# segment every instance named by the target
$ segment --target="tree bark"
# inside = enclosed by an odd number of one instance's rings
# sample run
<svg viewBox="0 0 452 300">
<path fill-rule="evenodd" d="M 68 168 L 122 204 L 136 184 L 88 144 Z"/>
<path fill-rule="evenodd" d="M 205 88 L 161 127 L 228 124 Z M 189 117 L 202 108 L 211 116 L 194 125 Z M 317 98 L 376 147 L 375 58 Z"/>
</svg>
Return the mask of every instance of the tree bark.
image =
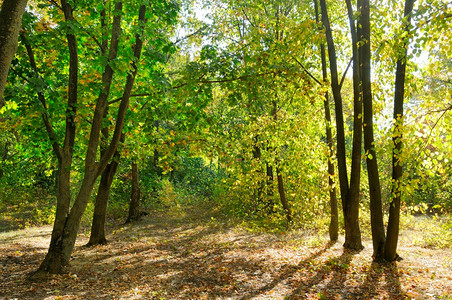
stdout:
<svg viewBox="0 0 452 300">
<path fill-rule="evenodd" d="M 113 159 L 111 163 L 109 163 L 103 172 L 100 181 L 96 197 L 93 218 L 90 237 L 89 241 L 87 246 L 92 246 L 102 244 L 107 244 L 107 241 L 105 233 L 105 225 L 108 202 L 110 194 L 111 187 L 117 168 L 119 164 L 119 156 L 117 159 Z"/>
<path fill-rule="evenodd" d="M 17 49 L 19 33 L 22 23 L 22 17 L 26 7 L 28 0 L 4 0 L 2 6 L 0 13 L 0 108 L 4 106 L 3 93 L 5 89 L 8 74 L 11 62 Z"/>
<path fill-rule="evenodd" d="M 392 176 L 393 185 L 392 190 L 392 199 L 389 210 L 389 217 L 387 231 L 387 235 L 384 252 L 384 258 L 389 261 L 393 261 L 398 259 L 397 249 L 399 230 L 400 207 L 401 197 L 401 182 L 403 171 L 403 165 L 399 156 L 403 145 L 402 139 L 403 125 L 403 115 L 404 89 L 405 80 L 408 42 L 408 34 L 402 44 L 403 50 L 402 55 L 398 58 L 397 63 L 395 86 L 394 109 L 393 117 L 395 122 L 394 126 L 393 141 L 394 146 L 392 160 L 393 173 Z M 404 32 L 410 33 L 410 27 L 411 15 L 415 0 L 406 0 L 404 11 Z"/>
<path fill-rule="evenodd" d="M 93 218 L 91 230 L 90 239 L 86 246 L 88 247 L 100 244 L 107 244 L 105 232 L 105 225 L 108 203 L 112 183 L 118 167 L 121 158 L 120 154 L 117 150 L 116 152 L 111 162 L 110 162 L 102 173 L 96 197 Z M 107 142 L 109 135 L 108 127 L 104 127 L 102 130 L 103 140 Z M 124 133 L 121 137 L 121 142 L 125 142 L 125 136 Z M 101 156 L 105 154 L 105 150 L 101 150 Z M 106 117 L 108 107 L 105 114 Z"/>
<path fill-rule="evenodd" d="M 74 119 L 68 115 L 66 118 L 66 131 L 68 136 L 66 138 L 64 147 L 62 150 L 59 144 L 48 114 L 46 96 L 40 91 L 38 91 L 38 97 L 43 109 L 41 115 L 47 132 L 52 145 L 53 150 L 57 158 L 58 163 L 57 182 L 57 197 L 56 216 L 52 233 L 52 240 L 55 240 L 62 234 L 68 213 L 71 199 L 70 176 L 70 168 L 72 164 L 73 146 L 73 134 L 75 137 L 75 132 L 73 123 Z M 39 71 L 36 62 L 33 49 L 26 36 L 22 33 L 21 39 L 26 48 L 30 64 L 33 70 L 35 78 L 39 78 Z M 70 90 L 69 94 L 70 96 L 69 102 L 70 102 L 74 108 L 77 101 L 77 95 L 76 91 Z M 77 52 L 71 52 L 70 62 L 75 66 L 78 64 L 77 57 L 72 56 Z M 66 114 L 72 113 L 73 109 L 67 109 Z M 72 79 L 77 80 L 75 75 L 71 73 Z M 72 71 L 77 74 L 77 70 L 73 66 Z M 78 47 L 75 45 L 71 45 L 71 47 Z M 70 41 L 74 41 L 72 38 Z"/>
<path fill-rule="evenodd" d="M 136 162 L 132 162 L 132 183 L 131 198 L 129 208 L 129 212 L 128 217 L 126 221 L 126 223 L 132 222 L 140 219 L 140 213 L 139 209 L 140 205 L 140 192 L 138 174 L 138 166 Z"/>
<path fill-rule="evenodd" d="M 60 273 L 64 272 L 69 263 L 70 257 L 72 253 L 79 227 L 81 218 L 91 195 L 97 176 L 98 167 L 95 161 L 99 139 L 100 130 L 113 75 L 113 70 L 107 63 L 102 78 L 103 88 L 98 98 L 92 124 L 89 143 L 86 155 L 85 164 L 85 169 L 83 181 L 74 203 L 67 216 L 67 212 L 58 211 L 59 204 L 65 209 L 69 209 L 70 195 L 69 196 L 69 202 L 65 199 L 57 198 L 57 207 L 56 218 L 48 253 L 39 268 L 37 272 Z M 78 59 L 76 38 L 73 32 L 70 30 L 67 34 L 68 44 L 70 52 L 69 87 L 68 107 L 66 113 L 66 130 L 64 146 L 64 151 L 73 152 L 75 133 L 75 122 L 78 80 Z M 111 44 L 109 56 L 109 61 L 116 58 L 119 40 L 122 3 L 118 2 L 115 7 L 116 15 L 113 23 Z M 62 8 L 66 21 L 71 22 L 75 21 L 73 17 L 73 9 L 67 0 L 62 0 Z M 65 170 L 58 169 L 63 173 L 69 172 L 73 163 L 66 163 Z M 70 178 L 65 185 L 70 186 Z M 93 140 L 97 138 L 97 142 Z"/>
<path fill-rule="evenodd" d="M 85 245 L 88 247 L 101 244 L 107 244 L 107 241 L 105 233 L 105 225 L 108 203 L 111 187 L 120 159 L 120 154 L 117 150 L 116 152 L 111 162 L 110 162 L 102 173 L 96 197 L 92 224 L 89 242 Z M 109 137 L 109 129 L 107 125 L 101 129 L 102 134 L 101 149 L 101 157 L 105 154 L 105 150 Z M 108 106 L 104 113 L 104 120 L 108 114 Z M 121 137 L 121 142 L 125 142 L 125 136 L 124 133 Z"/>
<path fill-rule="evenodd" d="M 334 146 L 333 141 L 331 126 L 331 115 L 329 103 L 329 94 L 327 90 L 324 95 L 324 108 L 326 128 L 326 133 L 328 152 L 327 162 L 328 174 L 329 197 L 330 199 L 329 203 L 330 205 L 330 216 L 329 233 L 330 241 L 334 242 L 338 240 L 338 230 L 339 232 L 338 223 L 338 207 L 335 184 L 334 182 L 335 174 L 335 169 L 332 160 Z M 328 78 L 327 73 L 327 68 L 325 47 L 322 43 L 320 47 L 321 49 L 322 75 L 323 83 L 327 82 Z M 319 18 L 318 5 L 317 0 L 314 0 L 314 4 L 316 17 L 316 22 L 319 23 Z"/>
<path fill-rule="evenodd" d="M 368 176 L 370 200 L 371 226 L 373 245 L 373 258 L 378 261 L 383 260 L 383 254 L 385 239 L 381 194 L 378 166 L 374 140 L 373 121 L 373 111 L 371 85 L 371 60 L 370 37 L 370 11 L 369 0 L 362 0 L 360 20 L 361 35 L 360 39 L 361 43 L 360 50 L 360 59 L 363 96 L 364 118 L 364 145 L 366 153 L 366 157 Z"/>
</svg>

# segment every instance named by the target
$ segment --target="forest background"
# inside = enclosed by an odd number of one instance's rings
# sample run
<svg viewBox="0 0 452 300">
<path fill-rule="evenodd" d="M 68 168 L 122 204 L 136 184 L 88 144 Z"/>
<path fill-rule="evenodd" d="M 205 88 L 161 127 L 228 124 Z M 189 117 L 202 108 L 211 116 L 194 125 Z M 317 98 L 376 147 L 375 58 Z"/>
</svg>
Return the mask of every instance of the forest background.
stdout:
<svg viewBox="0 0 452 300">
<path fill-rule="evenodd" d="M 104 225 L 137 220 L 144 214 L 176 207 L 209 207 L 253 230 L 276 232 L 300 229 L 313 231 L 334 241 L 345 233 L 345 249 L 362 249 L 361 234 L 373 238 L 373 259 L 391 261 L 398 260 L 397 245 L 400 219 L 414 215 L 428 215 L 436 227 L 431 230 L 430 245 L 436 247 L 450 247 L 452 236 L 451 99 L 451 62 L 450 3 L 443 1 L 387 1 L 376 4 L 365 1 L 216 1 L 207 3 L 176 1 L 35 1 L 28 1 L 19 30 L 17 52 L 12 60 L 0 110 L 0 203 L 2 231 L 43 224 L 54 224 L 50 248 L 37 273 L 61 273 L 68 265 L 80 227 L 90 233 L 89 245 L 106 243 Z"/>
</svg>

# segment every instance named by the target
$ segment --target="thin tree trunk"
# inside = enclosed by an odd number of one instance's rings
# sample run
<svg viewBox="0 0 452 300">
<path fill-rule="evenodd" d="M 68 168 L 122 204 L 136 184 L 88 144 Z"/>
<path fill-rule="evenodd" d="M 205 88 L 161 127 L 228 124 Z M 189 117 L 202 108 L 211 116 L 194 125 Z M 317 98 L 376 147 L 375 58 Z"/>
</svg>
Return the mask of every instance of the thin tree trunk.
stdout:
<svg viewBox="0 0 452 300">
<path fill-rule="evenodd" d="M 385 239 L 381 194 L 379 174 L 374 140 L 373 121 L 373 111 L 371 85 L 371 62 L 370 39 L 370 13 L 369 0 L 362 0 L 361 14 L 359 23 L 361 30 L 360 63 L 362 70 L 361 74 L 363 94 L 364 118 L 364 145 L 366 153 L 366 157 L 368 176 L 370 200 L 371 226 L 373 245 L 373 258 L 378 261 L 383 259 L 383 254 Z"/>
<path fill-rule="evenodd" d="M 81 218 L 89 199 L 96 180 L 98 176 L 95 161 L 99 139 L 99 134 L 106 104 L 113 74 L 112 68 L 107 64 L 102 77 L 103 89 L 99 95 L 91 130 L 90 139 L 85 161 L 85 172 L 81 187 L 75 200 L 75 202 L 68 215 L 63 211 L 58 211 L 59 206 L 65 209 L 70 207 L 66 195 L 65 199 L 57 198 L 57 207 L 56 218 L 48 253 L 38 269 L 37 273 L 45 272 L 52 273 L 62 273 L 68 265 L 78 231 Z M 70 152 L 72 157 L 75 133 L 75 122 L 78 80 L 78 63 L 77 44 L 75 35 L 70 31 L 67 34 L 70 57 L 69 80 L 69 94 L 68 107 L 66 113 L 67 118 L 66 123 L 66 131 L 63 155 L 65 157 L 65 152 Z M 116 57 L 119 39 L 120 27 L 121 13 L 118 13 L 115 18 L 109 57 L 110 61 Z M 73 13 L 73 9 L 67 0 L 61 0 L 63 11 L 66 21 L 70 22 L 74 22 Z M 59 173 L 65 174 L 70 171 L 72 163 L 66 163 L 65 170 L 59 169 Z M 121 12 L 123 5 L 118 1 L 114 11 Z M 70 186 L 70 180 L 66 179 L 65 185 Z M 100 115 L 100 120 L 96 120 Z M 92 141 L 97 137 L 97 141 Z"/>
<path fill-rule="evenodd" d="M 267 163 L 266 161 L 266 179 L 267 177 L 266 186 L 266 192 L 268 200 L 268 204 L 267 202 L 268 208 L 268 213 L 273 213 L 275 212 L 274 205 L 274 200 L 273 198 L 274 194 L 273 190 L 274 186 L 274 181 L 273 168 L 268 161 Z"/>
<path fill-rule="evenodd" d="M 111 187 L 117 168 L 119 164 L 119 156 L 117 159 L 113 159 L 111 163 L 107 165 L 101 176 L 97 194 L 96 197 L 91 231 L 90 238 L 87 246 L 92 246 L 102 244 L 107 244 L 107 241 L 105 233 L 105 225 L 108 202 L 110 194 Z"/>
<path fill-rule="evenodd" d="M 279 160 L 278 155 L 279 155 L 276 151 L 275 167 L 276 165 L 276 172 L 278 187 L 278 191 L 280 198 L 280 200 L 286 214 L 286 217 L 289 224 L 292 220 L 292 215 L 289 204 L 288 203 L 285 192 L 283 179 L 280 166 L 279 165 Z M 272 102 L 272 114 L 274 122 L 276 123 L 277 119 L 277 103 L 274 99 Z"/>
<path fill-rule="evenodd" d="M 286 217 L 289 224 L 292 220 L 292 215 L 290 207 L 287 200 L 284 187 L 282 174 L 280 169 L 278 166 L 276 172 L 277 174 L 278 190 L 280 197 L 281 203 L 283 207 L 286 214 Z M 278 165 L 278 160 L 277 163 Z"/>
<path fill-rule="evenodd" d="M 3 93 L 5 88 L 9 70 L 11 62 L 17 49 L 18 38 L 20 29 L 22 24 L 22 17 L 26 7 L 28 0 L 4 0 L 2 6 L 0 13 L 0 108 L 4 106 Z"/>
<path fill-rule="evenodd" d="M 361 234 L 359 226 L 359 213 L 360 191 L 361 160 L 362 144 L 362 95 L 359 58 L 358 45 L 358 30 L 355 25 L 354 14 L 353 9 L 351 5 L 350 0 L 346 0 L 347 8 L 349 19 L 350 29 L 352 40 L 353 64 L 353 93 L 354 97 L 353 122 L 353 136 L 352 147 L 351 168 L 350 183 L 345 205 L 343 206 L 345 225 L 345 240 L 344 247 L 348 249 L 357 250 L 363 249 L 361 238 Z M 359 6 L 360 1 L 357 2 Z"/>
<path fill-rule="evenodd" d="M 346 202 L 349 187 L 346 161 L 345 138 L 344 119 L 343 115 L 342 100 L 338 77 L 336 52 L 331 29 L 325 0 L 320 0 L 322 18 L 322 22 L 325 29 L 325 33 L 327 42 L 331 79 L 331 87 L 335 104 L 336 132 L 337 144 L 336 154 L 338 165 L 339 184 L 342 202 Z"/>
<path fill-rule="evenodd" d="M 338 240 L 338 233 L 339 229 L 338 220 L 338 207 L 335 184 L 334 182 L 335 174 L 334 163 L 333 165 L 332 159 L 334 146 L 333 141 L 331 126 L 331 115 L 329 103 L 329 94 L 327 90 L 324 95 L 324 106 L 326 129 L 326 133 L 328 152 L 327 162 L 328 172 L 328 179 L 330 202 L 329 200 L 330 208 L 330 218 L 329 233 L 330 241 L 334 242 Z M 327 82 L 327 68 L 325 46 L 322 43 L 321 45 L 322 78 L 323 82 Z M 319 23 L 319 19 L 318 6 L 317 0 L 314 0 L 314 4 L 316 17 L 316 22 Z"/>
<path fill-rule="evenodd" d="M 105 233 L 105 225 L 108 203 L 111 187 L 120 159 L 120 154 L 117 150 L 112 160 L 107 166 L 102 173 L 95 201 L 94 211 L 90 236 L 89 241 L 86 246 L 88 247 L 101 244 L 107 244 Z M 105 154 L 105 150 L 109 135 L 109 129 L 107 125 L 100 131 L 102 132 L 101 151 L 101 157 Z M 104 119 L 106 119 L 108 112 L 108 106 L 104 113 Z M 125 141 L 125 136 L 124 133 L 121 137 L 121 142 Z"/>
<path fill-rule="evenodd" d="M 138 166 L 136 162 L 132 162 L 132 183 L 131 198 L 129 208 L 129 212 L 128 217 L 126 221 L 126 223 L 132 222 L 140 219 L 140 213 L 139 209 L 140 205 L 140 192 L 138 174 Z"/>
<path fill-rule="evenodd" d="M 360 250 L 363 248 L 361 240 L 361 235 L 359 227 L 359 194 L 360 172 L 361 141 L 362 137 L 361 118 L 360 113 L 362 109 L 359 86 L 359 73 L 354 72 L 354 127 L 353 140 L 351 181 L 349 186 L 348 179 L 346 161 L 344 121 L 342 106 L 342 100 L 338 78 L 336 53 L 330 25 L 325 0 L 320 0 L 322 16 L 322 22 L 325 28 L 330 66 L 331 78 L 331 84 L 335 105 L 337 138 L 337 154 L 339 181 L 344 216 L 345 230 L 345 240 L 344 247 L 353 250 Z M 356 49 L 356 42 L 353 46 L 354 52 L 354 69 L 359 67 L 356 61 L 358 57 Z M 355 32 L 354 23 L 350 22 L 352 37 L 353 38 Z M 354 38 L 356 41 L 356 34 Z"/>
<path fill-rule="evenodd" d="M 394 128 L 393 141 L 394 147 L 392 159 L 393 172 L 392 177 L 393 184 L 392 191 L 392 200 L 390 204 L 388 226 L 387 231 L 387 235 L 384 252 L 384 258 L 389 261 L 393 261 L 398 259 L 397 249 L 399 230 L 400 207 L 401 197 L 401 182 L 403 171 L 403 165 L 400 157 L 400 153 L 402 149 L 403 115 L 404 89 L 406 70 L 406 66 L 408 42 L 408 34 L 403 43 L 403 54 L 398 58 L 397 63 L 395 86 L 394 109 L 393 117 L 395 122 Z M 405 24 L 404 31 L 408 33 L 410 32 L 410 27 L 411 15 L 415 0 L 406 0 L 405 3 L 404 16 Z"/>
<path fill-rule="evenodd" d="M 161 177 L 162 173 L 162 171 L 158 164 L 159 156 L 159 151 L 156 149 L 154 149 L 153 154 L 152 162 L 152 166 L 154 173 L 156 177 Z M 153 198 L 157 198 L 158 196 L 158 191 L 156 182 L 154 182 L 152 189 L 152 196 Z M 154 126 L 155 126 L 157 133 L 159 130 L 160 123 L 159 120 L 155 120 L 154 122 Z"/>
<path fill-rule="evenodd" d="M 152 160 L 152 165 L 155 176 L 159 178 L 160 177 L 162 173 L 160 168 L 158 165 L 158 161 L 159 153 L 157 149 L 154 149 Z M 157 198 L 158 197 L 158 193 L 157 182 L 154 182 L 153 186 L 152 187 L 152 196 L 153 198 Z"/>
<path fill-rule="evenodd" d="M 100 244 L 108 244 L 105 235 L 105 224 L 110 188 L 118 165 L 113 158 L 113 162 L 109 163 L 102 173 L 95 201 L 94 211 L 89 242 L 85 245 L 88 247 Z M 109 135 L 109 130 L 107 125 L 101 129 L 102 135 L 100 156 L 105 155 L 105 150 Z M 104 29 L 105 25 L 104 13 L 100 14 L 103 18 L 101 23 Z M 108 106 L 104 113 L 104 121 L 108 114 Z M 113 165 L 114 169 L 111 169 Z"/>
<path fill-rule="evenodd" d="M 259 169 L 257 172 L 258 172 L 257 180 L 258 180 L 257 184 L 257 188 L 254 192 L 254 196 L 257 201 L 258 205 L 263 203 L 263 195 L 265 182 L 260 175 L 262 175 L 262 170 Z M 261 149 L 258 143 L 258 136 L 253 137 L 254 143 L 253 148 L 252 155 L 253 153 L 253 158 L 258 164 L 258 168 L 261 168 L 261 158 L 262 152 L 261 154 Z"/>
<path fill-rule="evenodd" d="M 43 109 L 41 115 L 55 154 L 58 160 L 57 185 L 57 194 L 56 217 L 54 223 L 52 234 L 52 240 L 55 240 L 62 234 L 64 225 L 68 214 L 71 199 L 70 176 L 70 168 L 72 164 L 73 146 L 72 148 L 73 142 L 68 142 L 74 139 L 67 138 L 63 150 L 59 145 L 56 134 L 50 121 L 47 109 L 47 101 L 45 96 L 42 91 L 38 91 L 38 97 Z M 30 64 L 34 72 L 35 79 L 39 79 L 39 71 L 36 62 L 33 49 L 26 36 L 22 33 L 21 39 L 26 48 Z M 75 134 L 74 119 L 70 116 L 66 116 L 66 131 L 69 136 Z M 77 100 L 77 93 L 70 89 L 69 93 L 70 97 L 69 101 L 72 105 L 74 107 Z M 72 56 L 71 58 L 73 65 L 77 65 L 77 58 Z M 66 110 L 66 114 L 72 114 L 73 109 Z M 73 79 L 76 80 L 74 75 L 71 73 Z M 71 45 L 72 47 L 76 47 L 76 45 Z M 72 71 L 76 72 L 73 67 Z"/>
<path fill-rule="evenodd" d="M 339 220 L 338 210 L 338 206 L 334 178 L 335 174 L 334 165 L 331 160 L 332 159 L 333 151 L 332 146 L 330 149 L 330 142 L 327 143 L 329 148 L 328 153 L 328 178 L 329 190 L 330 202 L 329 200 L 330 208 L 330 217 L 329 232 L 330 242 L 334 242 L 338 240 L 339 230 L 339 225 L 338 218 Z M 327 130 L 331 133 L 331 129 Z M 327 137 L 328 140 L 328 134 Z M 332 139 L 332 137 L 329 138 Z"/>
<path fill-rule="evenodd" d="M 50 141 L 52 142 L 53 148 L 58 160 L 57 191 L 57 201 L 55 219 L 48 252 L 35 275 L 41 272 L 60 273 L 64 271 L 64 267 L 68 265 L 70 254 L 63 254 L 63 238 L 66 234 L 65 230 L 69 216 L 69 209 L 71 200 L 70 173 L 72 162 L 76 129 L 75 118 L 77 110 L 78 92 L 78 54 L 76 36 L 70 30 L 66 35 L 69 51 L 69 74 L 68 97 L 68 102 L 66 110 L 66 119 L 65 138 L 63 144 L 63 148 L 61 148 L 56 140 L 56 136 L 48 118 L 46 102 L 43 94 L 38 92 L 38 97 L 44 109 L 44 113 L 42 115 Z M 73 22 L 72 7 L 64 0 L 61 2 L 64 15 L 67 22 Z M 32 67 L 36 70 L 36 66 L 30 45 L 26 45 Z"/>
<path fill-rule="evenodd" d="M 120 153 L 117 150 L 116 152 L 111 162 L 110 162 L 102 173 L 96 197 L 93 218 L 91 230 L 90 239 L 87 245 L 88 247 L 100 244 L 107 244 L 105 232 L 105 224 L 108 204 L 111 188 L 112 183 L 118 167 L 121 157 Z M 103 128 L 103 135 L 105 140 L 108 139 L 108 128 Z M 125 140 L 125 133 L 121 137 L 122 144 Z M 101 151 L 101 156 L 105 154 L 104 151 Z"/>
</svg>

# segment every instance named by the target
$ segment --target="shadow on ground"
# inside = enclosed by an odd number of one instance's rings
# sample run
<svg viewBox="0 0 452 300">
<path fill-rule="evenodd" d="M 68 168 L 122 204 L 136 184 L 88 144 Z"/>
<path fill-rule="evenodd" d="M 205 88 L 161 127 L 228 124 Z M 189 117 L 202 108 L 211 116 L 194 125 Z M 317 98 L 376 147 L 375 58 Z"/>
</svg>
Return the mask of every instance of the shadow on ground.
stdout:
<svg viewBox="0 0 452 300">
<path fill-rule="evenodd" d="M 357 253 L 344 251 L 339 244 L 326 244 L 317 248 L 304 246 L 294 240 L 306 237 L 293 235 L 253 234 L 212 220 L 209 215 L 194 211 L 178 211 L 169 213 L 155 213 L 134 224 L 111 229 L 110 244 L 89 248 L 81 247 L 87 238 L 81 237 L 72 260 L 71 273 L 52 277 L 42 282 L 27 282 L 25 275 L 38 267 L 45 254 L 45 249 L 33 245 L 33 238 L 24 241 L 19 236 L 1 248 L 0 271 L 3 278 L 0 284 L 0 297 L 24 299 L 75 299 L 198 299 L 202 298 L 263 299 L 285 298 L 290 299 L 402 299 L 408 296 L 403 290 L 397 264 L 382 265 L 370 262 L 370 249 Z"/>
</svg>

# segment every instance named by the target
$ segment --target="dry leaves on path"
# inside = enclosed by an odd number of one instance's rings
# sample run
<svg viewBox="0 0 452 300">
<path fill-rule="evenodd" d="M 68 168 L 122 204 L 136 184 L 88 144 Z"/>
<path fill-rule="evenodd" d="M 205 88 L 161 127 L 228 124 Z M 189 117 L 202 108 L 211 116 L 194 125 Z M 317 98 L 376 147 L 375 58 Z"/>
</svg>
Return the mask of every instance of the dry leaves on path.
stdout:
<svg viewBox="0 0 452 300">
<path fill-rule="evenodd" d="M 237 227 L 221 225 L 219 221 L 212 221 L 208 215 L 193 210 L 188 213 L 180 211 L 151 214 L 140 222 L 115 229 L 109 236 L 111 242 L 107 245 L 88 248 L 81 247 L 88 241 L 86 236 L 80 235 L 72 260 L 71 273 L 52 276 L 40 282 L 27 281 L 26 274 L 36 269 L 46 252 L 50 235 L 50 227 L 45 227 L 0 234 L 0 299 L 225 299 L 452 299 L 452 257 L 450 249 L 436 250 L 417 247 L 404 242 L 399 248 L 403 261 L 390 264 L 378 264 L 371 261 L 371 241 L 365 241 L 366 249 L 358 253 L 344 251 L 340 242 L 311 248 L 306 241 L 310 238 L 301 232 L 286 234 L 254 234 Z"/>
</svg>

